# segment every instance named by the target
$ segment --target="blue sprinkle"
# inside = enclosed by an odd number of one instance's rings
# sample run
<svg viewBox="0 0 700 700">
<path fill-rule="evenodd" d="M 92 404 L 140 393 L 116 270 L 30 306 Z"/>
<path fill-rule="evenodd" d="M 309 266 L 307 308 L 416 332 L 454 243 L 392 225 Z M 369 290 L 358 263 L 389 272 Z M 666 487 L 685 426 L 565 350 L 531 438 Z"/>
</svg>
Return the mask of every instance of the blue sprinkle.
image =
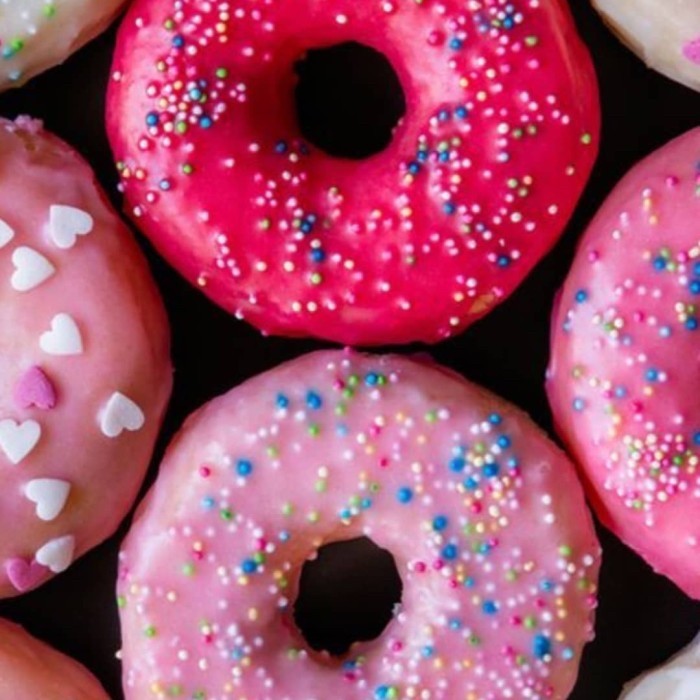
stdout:
<svg viewBox="0 0 700 700">
<path fill-rule="evenodd" d="M 700 262 L 695 262 L 693 268 L 694 274 L 700 276 Z"/>
<path fill-rule="evenodd" d="M 379 376 L 375 373 L 371 372 L 366 375 L 365 380 L 366 385 L 371 386 L 376 386 L 379 380 Z"/>
<path fill-rule="evenodd" d="M 215 501 L 212 497 L 208 496 L 202 499 L 202 507 L 207 510 L 208 510 L 212 509 L 215 505 Z"/>
<path fill-rule="evenodd" d="M 695 445 L 700 445 L 700 430 L 693 435 L 693 441 Z"/>
<path fill-rule="evenodd" d="M 452 39 L 451 39 L 449 43 L 449 47 L 453 50 L 460 50 L 463 46 L 463 41 L 456 37 Z"/>
<path fill-rule="evenodd" d="M 199 124 L 202 128 L 207 129 L 208 129 L 213 125 L 213 121 L 210 116 L 204 115 L 199 119 Z"/>
<path fill-rule="evenodd" d="M 434 518 L 433 523 L 433 529 L 436 531 L 443 531 L 447 527 L 449 522 L 447 517 L 443 515 L 439 515 Z"/>
<path fill-rule="evenodd" d="M 287 396 L 281 393 L 276 396 L 276 404 L 278 408 L 282 409 L 286 409 L 289 405 L 289 400 Z"/>
<path fill-rule="evenodd" d="M 442 551 L 442 555 L 445 559 L 449 560 L 453 560 L 457 558 L 458 554 L 458 549 L 456 545 L 452 544 L 449 544 L 444 547 Z"/>
<path fill-rule="evenodd" d="M 484 475 L 488 478 L 496 477 L 499 473 L 500 469 L 498 463 L 488 463 L 484 465 L 483 470 Z"/>
<path fill-rule="evenodd" d="M 242 564 L 241 567 L 244 573 L 248 574 L 250 573 L 254 573 L 258 568 L 257 564 L 254 560 L 250 559 L 245 559 Z"/>
<path fill-rule="evenodd" d="M 507 267 L 509 266 L 511 261 L 508 255 L 500 255 L 497 259 L 497 265 L 500 267 Z"/>
<path fill-rule="evenodd" d="M 461 457 L 455 457 L 449 462 L 449 467 L 452 472 L 458 473 L 463 471 L 466 465 L 466 461 Z"/>
<path fill-rule="evenodd" d="M 428 645 L 422 648 L 421 652 L 422 656 L 426 658 L 432 657 L 434 653 L 434 649 L 432 646 Z"/>
<path fill-rule="evenodd" d="M 176 48 L 180 48 L 184 45 L 185 41 L 183 36 L 178 34 L 173 37 L 172 41 L 172 45 Z"/>
<path fill-rule="evenodd" d="M 459 107 L 455 110 L 455 114 L 459 119 L 463 119 L 467 118 L 469 113 L 467 108 L 465 107 Z"/>
<path fill-rule="evenodd" d="M 237 474 L 240 476 L 245 477 L 249 476 L 253 470 L 253 464 L 248 460 L 242 459 L 237 461 L 236 468 Z"/>
<path fill-rule="evenodd" d="M 159 115 L 155 112 L 149 112 L 146 118 L 146 122 L 148 126 L 154 126 L 158 124 L 159 120 Z"/>
<path fill-rule="evenodd" d="M 419 173 L 421 169 L 421 165 L 417 162 L 414 161 L 409 164 L 408 169 L 409 173 L 415 175 Z"/>
<path fill-rule="evenodd" d="M 579 397 L 578 397 L 573 400 L 573 406 L 574 410 L 579 412 L 583 410 L 585 407 L 585 400 Z"/>
<path fill-rule="evenodd" d="M 476 580 L 472 577 L 471 576 L 466 578 L 464 582 L 464 586 L 467 588 L 474 588 L 476 584 Z"/>
<path fill-rule="evenodd" d="M 686 319 L 685 325 L 686 329 L 693 331 L 698 329 L 698 322 L 697 318 L 693 317 Z"/>
<path fill-rule="evenodd" d="M 489 422 L 493 425 L 498 425 L 502 423 L 502 418 L 499 414 L 495 413 L 494 413 L 489 416 Z"/>
<path fill-rule="evenodd" d="M 549 638 L 543 635 L 536 635 L 533 641 L 533 653 L 539 660 L 550 654 L 551 650 L 551 642 Z"/>
<path fill-rule="evenodd" d="M 588 298 L 588 294 L 586 290 L 580 289 L 582 290 L 577 291 L 575 297 L 576 302 L 579 303 L 584 303 Z"/>
<path fill-rule="evenodd" d="M 311 258 L 313 262 L 317 262 L 318 263 L 323 262 L 326 258 L 326 253 L 322 249 L 318 248 L 312 250 L 311 254 Z"/>
<path fill-rule="evenodd" d="M 499 435 L 497 442 L 498 446 L 502 448 L 502 449 L 506 449 L 510 447 L 511 445 L 511 441 L 509 437 L 505 435 L 501 435 L 500 437 Z"/>
<path fill-rule="evenodd" d="M 648 381 L 653 382 L 657 381 L 659 376 L 658 370 L 651 368 L 646 371 L 645 376 Z"/>
<path fill-rule="evenodd" d="M 409 503 L 413 497 L 413 491 L 408 487 L 402 487 L 398 489 L 396 497 L 399 502 L 405 504 Z"/>
<path fill-rule="evenodd" d="M 482 608 L 483 612 L 488 615 L 495 615 L 498 611 L 498 605 L 493 601 L 484 601 Z"/>
<path fill-rule="evenodd" d="M 456 207 L 454 203 L 450 202 L 446 202 L 443 206 L 443 209 L 445 213 L 449 215 L 453 215 L 456 211 Z"/>
<path fill-rule="evenodd" d="M 286 153 L 288 149 L 288 144 L 284 141 L 278 141 L 275 146 L 275 150 L 277 154 L 282 154 Z"/>
<path fill-rule="evenodd" d="M 473 476 L 471 476 L 464 480 L 464 484 L 465 488 L 471 491 L 478 489 L 478 480 Z"/>
<path fill-rule="evenodd" d="M 665 270 L 667 265 L 667 260 L 663 257 L 659 256 L 654 259 L 653 264 L 654 268 L 657 270 Z"/>
<path fill-rule="evenodd" d="M 448 623 L 451 630 L 458 630 L 462 628 L 462 623 L 459 619 L 455 618 L 451 618 Z"/>
<path fill-rule="evenodd" d="M 306 400 L 306 404 L 309 408 L 313 410 L 317 410 L 321 408 L 323 404 L 321 397 L 316 393 L 312 391 L 307 393 Z"/>
<path fill-rule="evenodd" d="M 694 279 L 690 282 L 689 289 L 694 295 L 700 294 L 700 279 Z"/>
<path fill-rule="evenodd" d="M 548 579 L 544 579 L 540 584 L 540 589 L 545 592 L 551 592 L 554 588 L 554 583 Z"/>
<path fill-rule="evenodd" d="M 566 661 L 568 661 L 574 658 L 574 651 L 571 647 L 566 647 L 562 652 L 562 658 Z"/>
</svg>

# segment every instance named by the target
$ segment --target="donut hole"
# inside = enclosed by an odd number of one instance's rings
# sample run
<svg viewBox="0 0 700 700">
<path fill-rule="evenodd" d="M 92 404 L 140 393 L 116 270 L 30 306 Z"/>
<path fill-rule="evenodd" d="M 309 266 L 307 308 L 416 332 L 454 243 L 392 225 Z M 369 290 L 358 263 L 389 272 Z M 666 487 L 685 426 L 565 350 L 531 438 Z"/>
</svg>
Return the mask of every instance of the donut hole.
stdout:
<svg viewBox="0 0 700 700">
<path fill-rule="evenodd" d="M 326 651 L 332 656 L 342 656 L 348 652 L 354 643 L 370 641 L 379 637 L 392 619 L 397 605 L 401 602 L 403 586 L 393 555 L 366 537 L 331 543 L 320 547 L 315 558 L 306 562 L 302 568 L 299 584 L 299 591 L 294 610 L 294 622 L 311 649 L 320 652 Z"/>
<path fill-rule="evenodd" d="M 295 94 L 297 117 L 302 135 L 308 142 L 332 156 L 353 159 L 361 159 L 380 153 L 391 143 L 395 129 L 406 112 L 406 99 L 400 80 L 389 60 L 381 53 L 365 45 L 355 42 L 346 42 L 329 47 L 309 50 L 295 67 L 298 78 Z"/>
</svg>

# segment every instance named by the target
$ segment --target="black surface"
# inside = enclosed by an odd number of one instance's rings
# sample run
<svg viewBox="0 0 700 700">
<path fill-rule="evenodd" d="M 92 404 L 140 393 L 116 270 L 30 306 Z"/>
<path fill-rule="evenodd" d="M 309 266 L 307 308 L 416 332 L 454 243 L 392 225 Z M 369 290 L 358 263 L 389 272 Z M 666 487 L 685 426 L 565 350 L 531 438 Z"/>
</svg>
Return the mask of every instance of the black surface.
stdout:
<svg viewBox="0 0 700 700">
<path fill-rule="evenodd" d="M 557 248 L 536 270 L 512 298 L 462 336 L 433 348 L 435 358 L 527 409 L 539 424 L 551 431 L 550 417 L 542 385 L 547 358 L 549 312 L 554 294 L 566 274 L 578 237 L 615 182 L 641 157 L 700 122 L 700 96 L 649 71 L 609 34 L 584 0 L 572 1 L 581 32 L 594 54 L 601 83 L 604 123 L 603 149 L 592 180 L 576 214 Z M 616 700 L 623 682 L 653 664 L 660 662 L 690 640 L 700 627 L 700 604 L 690 601 L 670 583 L 652 573 L 647 566 L 609 534 L 601 532 L 605 553 L 596 641 L 587 648 L 579 682 L 571 700 Z M 148 249 L 149 257 L 168 306 L 173 327 L 176 382 L 174 397 L 150 478 L 154 476 L 163 445 L 190 411 L 246 378 L 320 345 L 316 343 L 279 339 L 264 339 L 248 325 L 234 321 L 186 284 Z M 0 604 L 0 614 L 22 622 L 34 633 L 84 662 L 99 676 L 114 699 L 120 698 L 119 665 L 114 656 L 119 647 L 118 622 L 113 592 L 118 543 L 125 533 L 124 527 L 114 538 L 76 563 L 69 571 L 32 594 Z M 90 160 L 116 204 L 115 175 L 103 128 L 103 105 L 114 35 L 113 30 L 72 58 L 65 66 L 47 73 L 22 90 L 0 97 L 0 114 L 9 117 L 23 112 L 45 119 L 46 126 L 76 146 Z"/>
</svg>

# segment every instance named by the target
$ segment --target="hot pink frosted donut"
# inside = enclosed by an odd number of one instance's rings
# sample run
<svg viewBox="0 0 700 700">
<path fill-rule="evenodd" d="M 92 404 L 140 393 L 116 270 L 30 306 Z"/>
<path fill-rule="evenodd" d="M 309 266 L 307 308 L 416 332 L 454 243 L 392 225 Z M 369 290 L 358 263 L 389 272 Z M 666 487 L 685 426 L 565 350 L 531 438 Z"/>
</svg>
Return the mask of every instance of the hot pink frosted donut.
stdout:
<svg viewBox="0 0 700 700">
<path fill-rule="evenodd" d="M 0 620 L 0 697 L 15 700 L 110 700 L 99 683 L 84 667 L 31 636 L 20 627 L 4 620 Z"/>
<path fill-rule="evenodd" d="M 371 344 L 420 340 L 434 342 L 460 332 L 510 294 L 559 236 L 577 201 L 597 154 L 599 123 L 598 93 L 592 65 L 563 0 L 429 0 L 421 3 L 404 0 L 240 0 L 232 5 L 194 0 L 136 0 L 119 35 L 108 102 L 108 129 L 129 208 L 139 225 L 171 263 L 220 305 L 268 333 L 315 336 L 350 344 Z M 403 86 L 408 110 L 387 149 L 360 162 L 336 158 L 303 143 L 294 105 L 295 63 L 310 49 L 354 41 L 373 48 L 388 57 Z"/>
<path fill-rule="evenodd" d="M 698 369 L 700 358 L 699 306 L 700 282 L 700 165 L 700 130 L 693 131 L 667 145 L 634 168 L 614 190 L 587 231 L 554 313 L 552 353 L 547 390 L 559 429 L 580 464 L 602 521 L 660 572 L 667 575 L 691 596 L 700 599 L 700 415 Z"/>
<path fill-rule="evenodd" d="M 125 227 L 109 207 L 87 164 L 65 144 L 43 131 L 39 123 L 23 118 L 15 123 L 0 119 L 0 416 L 0 598 L 26 591 L 69 566 L 73 559 L 111 535 L 132 504 L 147 468 L 171 385 L 167 323 L 163 308 L 143 258 Z"/>
<path fill-rule="evenodd" d="M 177 697 L 218 700 L 409 699 L 451 700 L 455 698 L 564 700 L 575 683 L 582 647 L 592 637 L 600 549 L 571 463 L 523 413 L 489 393 L 440 368 L 393 356 L 373 357 L 338 351 L 308 355 L 252 380 L 207 405 L 189 419 L 167 453 L 157 483 L 141 507 L 121 555 L 119 590 L 122 625 L 125 693 L 128 700 Z M 374 641 L 354 645 L 342 662 L 312 651 L 295 625 L 293 613 L 302 565 L 324 544 L 365 536 L 392 553 L 403 584 L 403 599 L 384 634 Z"/>
</svg>

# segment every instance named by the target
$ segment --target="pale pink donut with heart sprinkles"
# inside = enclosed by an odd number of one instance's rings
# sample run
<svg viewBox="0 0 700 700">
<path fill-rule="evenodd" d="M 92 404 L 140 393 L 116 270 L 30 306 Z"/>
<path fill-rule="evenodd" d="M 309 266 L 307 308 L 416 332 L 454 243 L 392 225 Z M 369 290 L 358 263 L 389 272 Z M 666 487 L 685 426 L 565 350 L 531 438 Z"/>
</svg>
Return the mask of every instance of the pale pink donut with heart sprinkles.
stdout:
<svg viewBox="0 0 700 700">
<path fill-rule="evenodd" d="M 0 620 L 0 698 L 8 700 L 109 700 L 107 695 L 93 676 L 81 665 L 31 636 L 19 626 L 4 620 Z"/>
<path fill-rule="evenodd" d="M 700 235 L 700 129 L 695 129 L 660 149 L 631 170 L 611 194 L 586 232 L 553 316 L 552 354 L 547 385 L 550 401 L 560 433 L 579 462 L 600 519 L 659 572 L 667 576 L 692 597 L 700 598 Z"/>
<path fill-rule="evenodd" d="M 168 327 L 162 304 L 143 257 L 124 226 L 109 207 L 87 164 L 65 144 L 42 130 L 40 123 L 22 117 L 14 123 L 0 119 L 0 386 L 0 546 L 0 599 L 30 590 L 54 574 L 64 571 L 74 559 L 112 534 L 134 500 L 146 470 L 171 388 Z"/>
<path fill-rule="evenodd" d="M 583 645 L 592 638 L 600 550 L 582 492 L 569 460 L 523 413 L 488 392 L 439 367 L 395 356 L 374 357 L 334 350 L 305 356 L 256 378 L 210 403 L 189 419 L 167 453 L 157 483 L 141 507 L 121 555 L 119 590 L 123 638 L 124 683 L 127 700 L 180 698 L 210 700 L 457 700 L 565 700 L 575 683 Z M 295 625 L 293 613 L 302 565 L 321 545 L 366 536 L 393 555 L 404 591 L 388 627 L 375 641 L 355 643 L 341 660 L 312 651 Z"/>
</svg>

